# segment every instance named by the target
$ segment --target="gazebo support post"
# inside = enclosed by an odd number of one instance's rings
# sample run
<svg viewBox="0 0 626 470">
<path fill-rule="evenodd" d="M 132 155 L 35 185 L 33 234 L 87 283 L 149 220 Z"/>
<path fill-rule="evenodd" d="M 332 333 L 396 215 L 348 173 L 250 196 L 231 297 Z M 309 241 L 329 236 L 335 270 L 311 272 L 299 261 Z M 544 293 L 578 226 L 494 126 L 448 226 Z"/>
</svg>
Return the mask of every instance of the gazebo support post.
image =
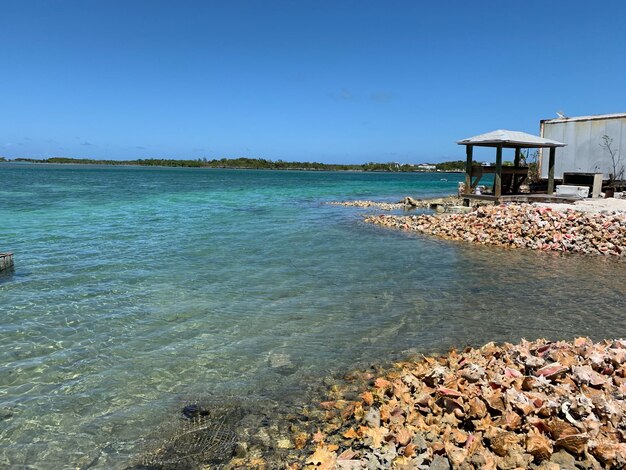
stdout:
<svg viewBox="0 0 626 470">
<path fill-rule="evenodd" d="M 515 151 L 514 165 L 517 169 L 520 165 L 521 159 L 521 148 L 516 146 Z M 520 183 L 519 184 L 520 177 L 516 174 L 514 174 L 511 189 L 512 187 L 512 193 L 517 193 Z"/>
<path fill-rule="evenodd" d="M 467 195 L 471 194 L 471 177 L 473 161 L 473 145 L 466 145 L 466 169 L 464 194 Z"/>
<path fill-rule="evenodd" d="M 556 147 L 550 147 L 549 158 L 548 180 L 548 184 L 547 193 L 550 197 L 554 191 L 554 183 L 555 163 L 555 159 Z"/>
<path fill-rule="evenodd" d="M 501 179 L 502 171 L 502 145 L 498 145 L 496 152 L 496 164 L 494 182 L 494 196 L 500 199 L 502 188 L 502 177 Z"/>
</svg>

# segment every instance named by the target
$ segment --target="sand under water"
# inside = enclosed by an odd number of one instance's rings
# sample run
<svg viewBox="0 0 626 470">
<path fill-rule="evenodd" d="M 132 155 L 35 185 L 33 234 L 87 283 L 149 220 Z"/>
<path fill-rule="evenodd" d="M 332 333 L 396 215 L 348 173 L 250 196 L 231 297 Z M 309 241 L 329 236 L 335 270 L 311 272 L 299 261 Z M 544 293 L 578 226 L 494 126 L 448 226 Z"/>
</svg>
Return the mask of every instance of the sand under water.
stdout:
<svg viewBox="0 0 626 470">
<path fill-rule="evenodd" d="M 556 340 L 588 335 L 595 340 L 626 335 L 623 319 L 626 264 L 601 257 L 566 257 L 562 255 L 456 243 L 414 233 L 387 230 L 363 223 L 363 216 L 376 213 L 374 209 L 328 205 L 333 200 L 375 199 L 380 202 L 396 202 L 408 194 L 418 200 L 456 191 L 455 174 L 443 183 L 438 175 L 249 171 L 25 165 L 2 164 L 0 247 L 15 254 L 15 271 L 0 278 L 1 315 L 0 320 L 0 466 L 23 468 L 127 468 L 158 452 L 168 460 L 179 458 L 167 443 L 189 441 L 211 415 L 218 417 L 207 446 L 242 453 L 232 435 L 249 435 L 262 444 L 277 435 L 281 446 L 289 446 L 292 425 L 298 427 L 300 408 L 314 405 L 352 369 L 385 364 L 414 353 L 442 352 L 451 347 L 546 337 Z"/>
</svg>

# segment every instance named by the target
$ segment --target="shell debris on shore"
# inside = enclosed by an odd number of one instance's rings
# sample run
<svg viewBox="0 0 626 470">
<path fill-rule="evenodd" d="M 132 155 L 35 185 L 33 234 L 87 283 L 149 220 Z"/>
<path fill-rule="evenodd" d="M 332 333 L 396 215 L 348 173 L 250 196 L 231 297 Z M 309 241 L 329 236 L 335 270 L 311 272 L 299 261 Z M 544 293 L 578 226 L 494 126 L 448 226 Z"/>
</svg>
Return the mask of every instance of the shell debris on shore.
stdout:
<svg viewBox="0 0 626 470">
<path fill-rule="evenodd" d="M 415 199 L 409 196 L 403 197 L 403 199 L 396 203 L 379 202 L 370 200 L 336 201 L 330 202 L 327 204 L 332 205 L 348 207 L 367 208 L 375 208 L 388 211 L 402 209 L 430 208 L 435 204 L 452 206 L 461 204 L 462 200 L 457 197 L 451 196 L 439 198 L 421 199 Z"/>
<path fill-rule="evenodd" d="M 365 200 L 356 200 L 354 201 L 334 201 L 327 204 L 347 207 L 368 208 L 376 208 L 382 210 L 392 210 L 403 209 L 409 207 L 403 203 L 392 203 L 380 202 Z"/>
<path fill-rule="evenodd" d="M 363 372 L 370 384 L 357 399 L 345 399 L 336 393 L 332 400 L 319 404 L 324 413 L 324 422 L 310 438 L 310 451 L 304 463 L 293 463 L 289 469 L 363 469 L 368 468 L 423 469 L 509 469 L 524 468 L 553 470 L 560 469 L 625 468 L 626 461 L 626 341 L 608 340 L 594 344 L 589 338 L 578 338 L 571 342 L 521 341 L 518 345 L 489 343 L 478 349 L 468 348 L 461 352 L 453 351 L 439 357 L 427 357 L 415 362 L 402 362 L 382 375 Z"/>
<path fill-rule="evenodd" d="M 626 255 L 626 212 L 606 212 L 598 213 L 582 212 L 571 209 L 559 211 L 546 207 L 538 207 L 527 204 L 512 204 L 505 206 L 482 206 L 467 214 L 398 216 L 394 215 L 378 215 L 366 217 L 364 221 L 388 227 L 409 230 L 438 236 L 446 239 L 466 241 L 481 244 L 549 251 L 570 252 L 622 256 Z"/>
</svg>

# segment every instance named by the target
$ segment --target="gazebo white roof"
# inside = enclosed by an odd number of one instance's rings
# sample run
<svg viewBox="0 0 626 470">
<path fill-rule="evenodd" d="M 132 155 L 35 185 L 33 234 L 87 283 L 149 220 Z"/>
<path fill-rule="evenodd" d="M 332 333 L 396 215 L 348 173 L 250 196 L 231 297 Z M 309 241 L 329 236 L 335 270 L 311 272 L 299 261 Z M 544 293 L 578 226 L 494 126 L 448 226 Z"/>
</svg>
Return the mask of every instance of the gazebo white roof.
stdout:
<svg viewBox="0 0 626 470">
<path fill-rule="evenodd" d="M 519 148 L 534 148 L 563 147 L 568 144 L 544 138 L 523 132 L 506 130 L 496 130 L 487 133 L 461 140 L 457 142 L 460 145 L 470 145 L 492 147 Z"/>
</svg>

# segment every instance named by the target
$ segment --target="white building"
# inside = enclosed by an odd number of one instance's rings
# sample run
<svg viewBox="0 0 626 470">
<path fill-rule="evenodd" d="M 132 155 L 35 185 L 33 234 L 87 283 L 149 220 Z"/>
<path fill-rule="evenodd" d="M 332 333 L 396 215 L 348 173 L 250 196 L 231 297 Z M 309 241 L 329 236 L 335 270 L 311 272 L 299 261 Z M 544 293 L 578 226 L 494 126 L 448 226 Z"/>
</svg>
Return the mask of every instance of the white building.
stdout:
<svg viewBox="0 0 626 470">
<path fill-rule="evenodd" d="M 542 137 L 566 143 L 566 147 L 556 148 L 555 167 L 555 178 L 562 179 L 564 172 L 589 173 L 603 173 L 603 178 L 608 179 L 613 170 L 613 165 L 611 157 L 603 142 L 603 136 L 608 136 L 612 141 L 611 147 L 621 159 L 620 167 L 626 164 L 626 113 L 612 114 L 541 120 L 540 125 L 540 133 Z M 548 152 L 540 152 L 539 162 L 541 177 L 545 179 L 548 175 Z"/>
<path fill-rule="evenodd" d="M 432 164 L 418 164 L 417 163 L 416 168 L 423 171 L 434 171 L 436 170 L 436 166 Z"/>
</svg>

